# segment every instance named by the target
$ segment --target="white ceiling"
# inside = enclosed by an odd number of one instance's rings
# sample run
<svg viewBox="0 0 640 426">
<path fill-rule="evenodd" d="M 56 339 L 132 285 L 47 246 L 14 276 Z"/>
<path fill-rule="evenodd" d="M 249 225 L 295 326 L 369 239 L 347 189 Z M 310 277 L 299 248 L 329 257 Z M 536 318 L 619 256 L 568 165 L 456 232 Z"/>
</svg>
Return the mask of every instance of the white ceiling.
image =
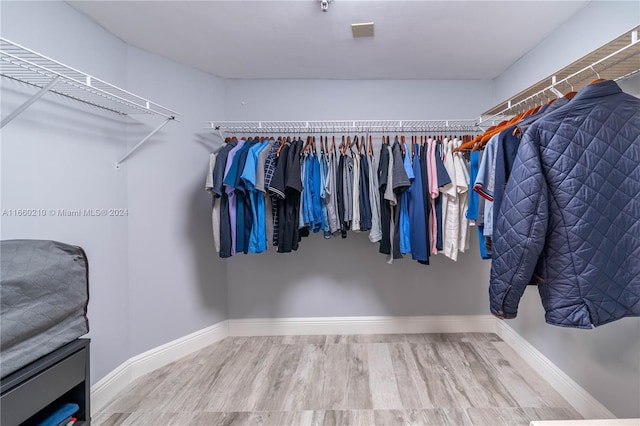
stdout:
<svg viewBox="0 0 640 426">
<path fill-rule="evenodd" d="M 70 1 L 71 5 L 129 44 L 224 78 L 395 79 L 491 79 L 496 77 L 585 6 L 588 1 L 357 1 L 337 0 L 330 5 L 328 12 L 322 12 L 318 0 L 264 1 Z M 375 37 L 353 39 L 350 24 L 361 22 L 375 22 Z"/>
</svg>

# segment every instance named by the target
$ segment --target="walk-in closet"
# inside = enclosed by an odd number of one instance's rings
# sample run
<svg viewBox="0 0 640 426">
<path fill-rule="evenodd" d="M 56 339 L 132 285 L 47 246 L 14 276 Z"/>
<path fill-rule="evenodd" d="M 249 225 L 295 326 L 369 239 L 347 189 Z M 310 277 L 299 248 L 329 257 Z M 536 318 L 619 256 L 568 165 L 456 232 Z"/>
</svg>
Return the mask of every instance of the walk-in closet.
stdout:
<svg viewBox="0 0 640 426">
<path fill-rule="evenodd" d="M 636 1 L 386 1 L 324 0 L 246 1 L 1 1 L 0 6 L 0 159 L 1 165 L 0 406 L 1 425 L 488 425 L 639 425 L 640 419 L 640 4 Z"/>
</svg>

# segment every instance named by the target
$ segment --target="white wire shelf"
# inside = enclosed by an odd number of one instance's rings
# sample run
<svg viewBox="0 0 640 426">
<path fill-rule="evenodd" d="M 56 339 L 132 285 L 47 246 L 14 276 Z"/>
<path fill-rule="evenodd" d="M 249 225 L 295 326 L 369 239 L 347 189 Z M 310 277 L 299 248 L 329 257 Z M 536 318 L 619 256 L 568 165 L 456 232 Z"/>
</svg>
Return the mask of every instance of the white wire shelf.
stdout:
<svg viewBox="0 0 640 426">
<path fill-rule="evenodd" d="M 116 168 L 130 156 L 170 121 L 176 120 L 176 116 L 180 114 L 163 106 L 122 89 L 31 50 L 4 38 L 0 37 L 0 75 L 41 89 L 21 105 L 1 120 L 0 128 L 7 124 L 47 93 L 51 92 L 83 103 L 122 115 L 139 114 L 146 114 L 163 117 L 164 121 L 120 158 L 116 161 Z"/>
<path fill-rule="evenodd" d="M 513 116 L 519 112 L 525 111 L 535 105 L 549 100 L 556 97 L 561 97 L 568 91 L 578 91 L 596 79 L 621 80 L 640 72 L 640 41 L 638 37 L 640 26 L 638 26 L 557 72 L 557 73 L 542 80 L 510 98 L 495 106 L 481 115 L 480 121 L 489 120 L 493 122 L 499 121 L 503 117 Z"/>
<path fill-rule="evenodd" d="M 346 133 L 390 133 L 447 132 L 468 132 L 477 133 L 482 131 L 478 124 L 476 119 L 452 119 L 450 120 L 346 120 L 324 121 L 208 121 L 206 128 L 208 129 L 230 133 L 246 134 L 297 133 L 303 134 L 312 133 L 325 133 L 329 134 Z"/>
<path fill-rule="evenodd" d="M 38 53 L 9 40 L 0 37 L 0 75 L 43 89 L 53 82 L 48 91 L 100 108 L 124 115 L 139 113 L 162 116 L 168 119 L 174 119 L 178 113 L 149 100 L 141 97 L 59 62 Z"/>
</svg>

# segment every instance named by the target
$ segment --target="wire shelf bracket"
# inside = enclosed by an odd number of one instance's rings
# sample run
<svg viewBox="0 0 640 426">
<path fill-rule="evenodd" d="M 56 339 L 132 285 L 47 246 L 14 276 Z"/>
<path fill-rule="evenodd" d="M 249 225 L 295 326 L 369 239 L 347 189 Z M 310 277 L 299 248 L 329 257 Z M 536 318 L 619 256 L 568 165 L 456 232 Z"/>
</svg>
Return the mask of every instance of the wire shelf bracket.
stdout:
<svg viewBox="0 0 640 426">
<path fill-rule="evenodd" d="M 167 124 L 175 118 L 169 117 L 164 120 L 160 125 L 153 130 L 132 148 L 119 159 L 116 164 L 116 169 L 120 169 L 120 165 L 131 155 L 145 143 L 149 139 L 159 131 Z"/>
<path fill-rule="evenodd" d="M 45 86 L 38 92 L 17 108 L 0 122 L 0 129 L 10 122 L 43 96 L 50 91 L 55 84 L 56 84 L 60 77 L 56 76 Z"/>
<path fill-rule="evenodd" d="M 41 89 L 8 115 L 0 123 L 0 129 L 6 125 L 47 93 L 51 92 L 82 103 L 121 115 L 143 114 L 164 117 L 163 123 L 155 129 L 117 161 L 116 168 L 144 143 L 170 121 L 175 120 L 180 114 L 168 108 L 120 88 L 34 51 L 7 39 L 0 37 L 0 75 Z"/>
</svg>

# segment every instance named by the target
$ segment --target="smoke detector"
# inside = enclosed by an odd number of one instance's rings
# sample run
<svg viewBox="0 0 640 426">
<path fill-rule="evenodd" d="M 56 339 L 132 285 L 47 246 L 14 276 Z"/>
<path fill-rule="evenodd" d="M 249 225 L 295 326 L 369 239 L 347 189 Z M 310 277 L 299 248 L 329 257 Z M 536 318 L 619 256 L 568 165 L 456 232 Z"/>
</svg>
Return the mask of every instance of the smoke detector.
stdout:
<svg viewBox="0 0 640 426">
<path fill-rule="evenodd" d="M 373 37 L 374 33 L 374 25 L 373 21 L 368 23 L 357 23 L 351 24 L 353 38 L 366 37 Z"/>
<path fill-rule="evenodd" d="M 336 0 L 319 0 L 320 2 L 321 9 L 323 12 L 327 12 L 329 7 L 329 4 L 334 2 Z"/>
</svg>

